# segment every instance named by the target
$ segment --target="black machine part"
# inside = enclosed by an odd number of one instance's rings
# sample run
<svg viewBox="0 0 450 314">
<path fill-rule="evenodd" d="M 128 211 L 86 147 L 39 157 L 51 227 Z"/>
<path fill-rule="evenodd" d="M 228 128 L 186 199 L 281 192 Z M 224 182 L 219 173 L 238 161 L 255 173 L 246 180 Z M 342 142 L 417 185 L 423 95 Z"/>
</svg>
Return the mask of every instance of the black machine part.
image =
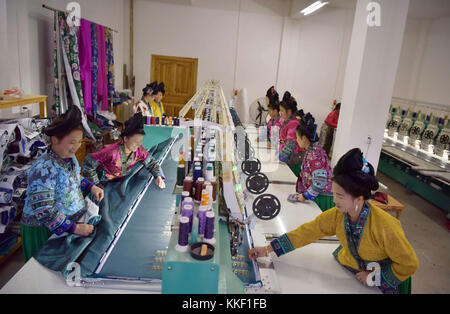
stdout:
<svg viewBox="0 0 450 314">
<path fill-rule="evenodd" d="M 257 218 L 264 220 L 270 220 L 276 217 L 279 213 L 281 209 L 281 204 L 277 197 L 271 194 L 264 194 L 259 196 L 254 200 L 252 208 L 254 213 Z"/>
<path fill-rule="evenodd" d="M 247 176 L 257 173 L 261 171 L 261 162 L 256 158 L 251 158 L 253 159 L 248 159 L 242 162 L 241 164 L 241 168 L 244 174 L 248 175 Z"/>
<path fill-rule="evenodd" d="M 246 182 L 246 187 L 249 192 L 253 194 L 259 194 L 263 193 L 268 189 L 269 185 L 269 181 L 268 177 L 264 174 L 260 172 L 258 172 L 248 176 Z"/>
</svg>

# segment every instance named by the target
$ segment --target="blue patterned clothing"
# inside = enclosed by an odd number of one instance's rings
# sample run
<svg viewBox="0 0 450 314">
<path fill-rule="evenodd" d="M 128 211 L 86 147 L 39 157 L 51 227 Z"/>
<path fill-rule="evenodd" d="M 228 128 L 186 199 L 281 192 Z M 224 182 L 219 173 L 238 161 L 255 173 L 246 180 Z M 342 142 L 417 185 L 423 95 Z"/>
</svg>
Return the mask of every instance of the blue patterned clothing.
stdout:
<svg viewBox="0 0 450 314">
<path fill-rule="evenodd" d="M 80 176 L 80 168 L 77 159 L 74 157 L 67 160 L 62 159 L 50 149 L 40 159 L 33 163 L 28 174 L 28 187 L 26 193 L 26 198 L 22 216 L 22 224 L 30 226 L 45 226 L 53 233 L 59 235 L 65 232 L 74 231 L 75 221 L 79 220 L 86 211 L 82 192 L 89 192 L 93 184 Z"/>
</svg>

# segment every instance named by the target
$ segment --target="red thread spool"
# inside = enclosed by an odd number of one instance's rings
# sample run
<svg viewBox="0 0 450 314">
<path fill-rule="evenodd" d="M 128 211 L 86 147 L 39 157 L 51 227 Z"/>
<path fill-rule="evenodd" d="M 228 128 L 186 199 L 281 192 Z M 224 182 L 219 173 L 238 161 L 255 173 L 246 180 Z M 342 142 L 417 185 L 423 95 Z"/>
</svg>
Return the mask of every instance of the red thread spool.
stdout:
<svg viewBox="0 0 450 314">
<path fill-rule="evenodd" d="M 191 196 L 193 195 L 193 178 L 189 176 L 186 176 L 183 182 L 183 191 L 188 191 Z"/>
<path fill-rule="evenodd" d="M 217 186 L 216 178 L 214 177 L 212 177 L 210 181 L 211 184 L 213 188 L 212 197 L 213 195 L 213 202 L 217 201 L 216 200 L 216 196 Z"/>
</svg>

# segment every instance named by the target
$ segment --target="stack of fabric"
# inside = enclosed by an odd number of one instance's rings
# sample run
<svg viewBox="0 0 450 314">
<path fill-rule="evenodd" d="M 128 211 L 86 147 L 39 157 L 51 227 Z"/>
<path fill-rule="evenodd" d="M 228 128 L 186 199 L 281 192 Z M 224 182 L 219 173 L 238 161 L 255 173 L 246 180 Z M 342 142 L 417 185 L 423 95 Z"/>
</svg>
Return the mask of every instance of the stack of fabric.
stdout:
<svg viewBox="0 0 450 314">
<path fill-rule="evenodd" d="M 45 119 L 41 119 L 25 118 L 26 119 L 0 121 L 0 235 L 0 252 L 4 253 L 14 240 L 11 232 L 17 236 L 19 230 L 10 224 L 18 220 L 19 216 L 25 200 L 25 193 L 27 185 L 27 173 L 32 163 L 44 153 L 49 143 L 48 137 L 42 134 L 41 130 L 49 124 L 49 120 Z"/>
</svg>

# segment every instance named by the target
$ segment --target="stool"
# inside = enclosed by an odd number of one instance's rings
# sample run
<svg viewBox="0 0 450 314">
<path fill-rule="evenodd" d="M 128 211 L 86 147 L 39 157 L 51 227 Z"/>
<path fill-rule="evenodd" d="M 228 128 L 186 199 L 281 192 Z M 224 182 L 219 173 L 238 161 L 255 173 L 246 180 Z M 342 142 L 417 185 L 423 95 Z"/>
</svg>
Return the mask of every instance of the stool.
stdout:
<svg viewBox="0 0 450 314">
<path fill-rule="evenodd" d="M 388 203 L 386 204 L 381 203 L 373 199 L 369 201 L 371 204 L 376 206 L 386 211 L 392 211 L 396 212 L 396 218 L 399 219 L 402 212 L 405 206 L 402 204 L 400 202 L 390 195 L 388 195 Z"/>
</svg>

